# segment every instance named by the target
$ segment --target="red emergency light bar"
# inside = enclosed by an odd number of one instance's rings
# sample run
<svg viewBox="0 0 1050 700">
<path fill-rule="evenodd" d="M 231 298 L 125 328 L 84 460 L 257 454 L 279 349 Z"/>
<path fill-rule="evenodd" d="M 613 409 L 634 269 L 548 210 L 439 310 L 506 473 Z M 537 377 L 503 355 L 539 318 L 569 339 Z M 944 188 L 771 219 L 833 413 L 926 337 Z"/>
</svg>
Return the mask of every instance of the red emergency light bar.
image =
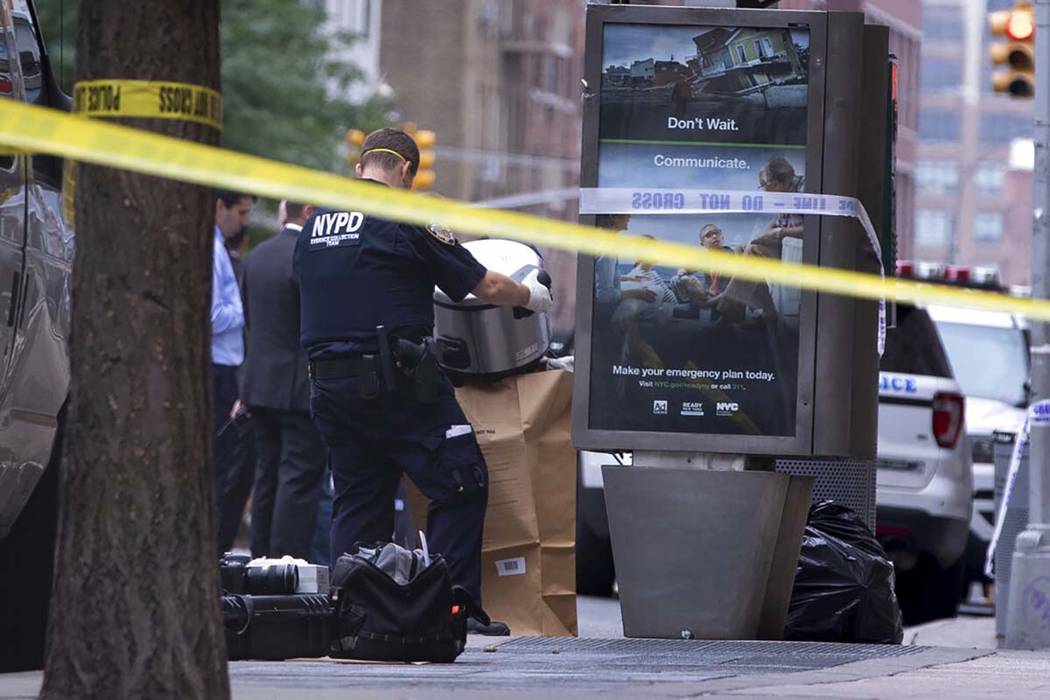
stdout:
<svg viewBox="0 0 1050 700">
<path fill-rule="evenodd" d="M 911 279 L 959 285 L 1002 290 L 1003 287 L 998 269 L 991 266 L 978 266 L 946 265 L 941 263 L 927 262 L 916 262 L 909 260 L 899 260 L 896 267 L 897 277 L 905 279 Z"/>
</svg>

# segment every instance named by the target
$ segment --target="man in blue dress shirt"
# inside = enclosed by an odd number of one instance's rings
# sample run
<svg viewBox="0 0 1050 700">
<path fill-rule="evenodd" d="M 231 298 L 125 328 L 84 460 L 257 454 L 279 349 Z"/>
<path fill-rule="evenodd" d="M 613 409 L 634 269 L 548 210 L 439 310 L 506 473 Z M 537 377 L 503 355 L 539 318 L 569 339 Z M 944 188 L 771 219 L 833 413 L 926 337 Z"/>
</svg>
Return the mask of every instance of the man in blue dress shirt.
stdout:
<svg viewBox="0 0 1050 700">
<path fill-rule="evenodd" d="M 244 316 L 240 289 L 225 244 L 227 239 L 237 236 L 248 224 L 254 201 L 252 195 L 236 192 L 221 191 L 217 193 L 213 250 L 213 277 L 211 310 L 213 389 L 213 437 L 230 420 L 233 407 L 238 397 L 237 371 L 244 358 Z M 239 450 L 231 449 L 231 442 L 236 440 L 233 430 L 227 429 L 221 439 L 215 438 L 213 453 L 215 464 L 215 490 L 219 523 L 223 520 L 225 505 L 222 495 L 231 472 L 242 457 Z M 219 542 L 219 553 L 229 543 Z"/>
</svg>

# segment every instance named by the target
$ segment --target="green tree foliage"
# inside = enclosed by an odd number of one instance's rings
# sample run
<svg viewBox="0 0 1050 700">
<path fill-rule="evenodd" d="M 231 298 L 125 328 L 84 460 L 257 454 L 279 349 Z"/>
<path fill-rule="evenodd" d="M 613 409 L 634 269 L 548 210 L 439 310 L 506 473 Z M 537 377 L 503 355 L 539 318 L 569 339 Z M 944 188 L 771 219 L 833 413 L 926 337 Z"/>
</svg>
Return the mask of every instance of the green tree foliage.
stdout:
<svg viewBox="0 0 1050 700">
<path fill-rule="evenodd" d="M 343 164 L 336 151 L 348 127 L 371 129 L 387 124 L 389 106 L 376 97 L 360 106 L 331 94 L 345 94 L 345 89 L 361 79 L 361 72 L 349 64 L 331 59 L 332 51 L 352 37 L 326 34 L 323 26 L 324 10 L 291 0 L 222 0 L 223 21 L 221 25 L 222 71 L 225 117 L 224 145 L 230 148 L 319 168 L 339 170 Z"/>
<path fill-rule="evenodd" d="M 354 40 L 350 35 L 329 33 L 324 26 L 325 10 L 297 0 L 221 0 L 222 20 L 220 24 L 224 113 L 223 147 L 315 168 L 338 171 L 346 169 L 338 150 L 347 128 L 359 128 L 367 131 L 388 124 L 392 118 L 390 102 L 376 96 L 359 105 L 346 100 L 347 89 L 362 80 L 362 74 L 355 66 L 332 57 L 335 50 Z M 35 0 L 55 72 L 64 75 L 64 88 L 71 92 L 78 0 Z"/>
</svg>

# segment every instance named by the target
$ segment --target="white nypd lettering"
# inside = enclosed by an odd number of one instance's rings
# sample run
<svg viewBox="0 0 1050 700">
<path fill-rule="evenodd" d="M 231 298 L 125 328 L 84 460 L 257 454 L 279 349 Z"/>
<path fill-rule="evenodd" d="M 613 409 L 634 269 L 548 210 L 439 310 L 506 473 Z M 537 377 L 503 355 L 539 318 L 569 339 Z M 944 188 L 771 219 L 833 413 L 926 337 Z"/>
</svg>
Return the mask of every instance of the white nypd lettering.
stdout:
<svg viewBox="0 0 1050 700">
<path fill-rule="evenodd" d="M 356 245 L 361 241 L 359 231 L 365 220 L 365 216 L 359 212 L 331 212 L 318 215 L 314 220 L 310 235 L 310 242 L 311 248 L 325 248 L 337 246 Z"/>
</svg>

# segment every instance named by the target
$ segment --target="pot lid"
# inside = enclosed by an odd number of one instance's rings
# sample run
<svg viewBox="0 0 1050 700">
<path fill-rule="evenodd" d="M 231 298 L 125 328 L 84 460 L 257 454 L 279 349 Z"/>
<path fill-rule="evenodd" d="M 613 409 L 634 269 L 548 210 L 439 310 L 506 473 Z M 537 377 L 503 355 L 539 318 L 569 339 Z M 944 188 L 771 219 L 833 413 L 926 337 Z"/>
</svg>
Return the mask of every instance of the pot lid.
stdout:
<svg viewBox="0 0 1050 700">
<path fill-rule="evenodd" d="M 502 239 L 485 239 L 466 242 L 462 244 L 485 268 L 508 276 L 520 282 L 532 269 L 542 267 L 542 258 L 533 248 L 520 242 Z M 480 306 L 485 304 L 472 294 L 468 294 L 461 302 L 453 302 L 440 288 L 434 287 L 434 300 L 446 305 L 471 306 Z"/>
</svg>

